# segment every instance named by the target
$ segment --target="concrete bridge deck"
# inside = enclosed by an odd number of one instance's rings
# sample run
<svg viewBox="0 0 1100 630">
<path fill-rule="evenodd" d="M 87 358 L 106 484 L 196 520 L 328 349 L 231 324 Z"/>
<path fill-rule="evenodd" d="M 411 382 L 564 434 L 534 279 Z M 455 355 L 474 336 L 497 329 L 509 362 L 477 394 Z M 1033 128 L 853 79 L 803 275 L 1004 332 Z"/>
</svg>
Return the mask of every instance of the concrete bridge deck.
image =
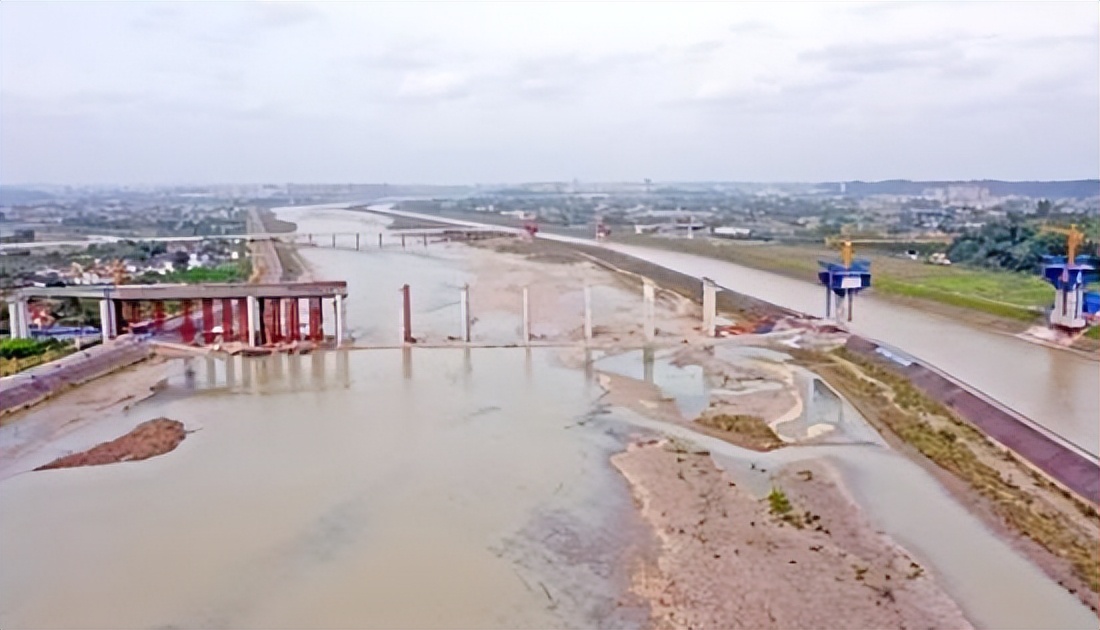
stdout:
<svg viewBox="0 0 1100 630">
<path fill-rule="evenodd" d="M 251 284 L 238 283 L 224 284 L 86 285 L 75 285 L 63 287 L 26 287 L 15 290 L 6 298 L 6 302 L 39 298 L 55 298 L 110 299 L 128 301 L 173 301 L 206 299 L 253 298 L 331 298 L 348 296 L 347 283 L 343 281 L 319 281 L 311 282 Z"/>
</svg>

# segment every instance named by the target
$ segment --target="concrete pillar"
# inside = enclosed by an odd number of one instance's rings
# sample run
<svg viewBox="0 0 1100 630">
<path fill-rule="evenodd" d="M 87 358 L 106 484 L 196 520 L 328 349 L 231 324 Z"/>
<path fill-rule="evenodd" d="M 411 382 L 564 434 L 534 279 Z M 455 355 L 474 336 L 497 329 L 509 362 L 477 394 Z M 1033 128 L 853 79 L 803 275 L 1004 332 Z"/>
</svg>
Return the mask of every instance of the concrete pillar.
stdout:
<svg viewBox="0 0 1100 630">
<path fill-rule="evenodd" d="M 247 331 L 247 345 L 250 347 L 257 347 L 258 341 L 260 330 L 260 325 L 259 300 L 253 296 L 246 297 L 247 318 L 248 322 Z"/>
<path fill-rule="evenodd" d="M 287 326 L 290 341 L 297 342 L 301 340 L 300 313 L 300 304 L 298 298 L 289 298 L 287 301 L 289 305 L 288 308 L 288 317 Z"/>
<path fill-rule="evenodd" d="M 222 299 L 221 304 L 222 314 L 221 312 L 222 338 L 223 342 L 228 342 L 234 340 L 233 327 L 233 299 Z"/>
<path fill-rule="evenodd" d="M 469 285 L 465 284 L 461 290 L 460 297 L 460 304 L 461 336 L 462 340 L 468 344 L 471 340 L 471 329 L 469 301 Z"/>
<path fill-rule="evenodd" d="M 323 323 L 323 312 L 320 298 L 309 298 L 309 334 L 310 340 L 316 343 L 324 340 Z"/>
<path fill-rule="evenodd" d="M 655 327 L 655 286 L 651 280 L 646 277 L 643 281 L 643 335 L 647 341 L 652 341 L 655 337 L 656 332 Z"/>
<path fill-rule="evenodd" d="M 355 247 L 356 251 L 360 251 L 360 234 L 356 232 L 355 237 Z"/>
<path fill-rule="evenodd" d="M 154 313 L 154 330 L 158 332 L 162 331 L 166 318 L 164 302 L 160 300 L 156 300 L 153 305 Z"/>
<path fill-rule="evenodd" d="M 703 278 L 703 311 L 702 315 L 703 323 L 703 331 L 706 336 L 711 337 L 715 336 L 717 287 L 716 283 L 712 280 L 708 278 Z"/>
<path fill-rule="evenodd" d="M 202 305 L 202 319 L 203 341 L 204 345 L 209 345 L 213 343 L 214 339 L 214 334 L 212 330 L 215 325 L 214 320 L 213 300 L 209 298 L 203 298 L 201 303 Z"/>
<path fill-rule="evenodd" d="M 242 343 L 247 345 L 251 345 L 250 341 L 253 330 L 250 323 L 250 315 L 247 297 L 237 298 L 237 315 L 238 319 L 237 334 L 237 340 Z"/>
<path fill-rule="evenodd" d="M 30 325 L 31 323 L 28 305 L 28 301 L 24 299 L 25 300 L 19 300 L 19 307 L 21 331 L 21 338 L 31 338 Z M 115 320 L 111 319 L 114 325 Z M 117 325 L 115 329 L 117 330 Z"/>
<path fill-rule="evenodd" d="M 383 236 L 381 232 L 378 235 L 378 247 L 381 249 L 383 246 Z"/>
<path fill-rule="evenodd" d="M 593 336 L 593 321 L 592 314 L 591 291 L 591 287 L 586 285 L 583 290 L 584 298 L 584 337 L 587 342 L 592 340 Z"/>
<path fill-rule="evenodd" d="M 104 343 L 105 343 L 115 336 L 112 328 L 113 318 L 111 312 L 113 309 L 113 301 L 109 299 L 101 299 L 99 303 L 101 336 Z"/>
<path fill-rule="evenodd" d="M 523 287 L 522 292 L 522 330 L 523 342 L 525 345 L 530 343 L 531 337 L 530 305 L 529 302 L 529 287 Z"/>
<path fill-rule="evenodd" d="M 14 339 L 29 337 L 29 328 L 26 323 L 29 317 L 25 301 L 21 300 L 17 300 L 9 303 L 9 318 L 10 336 Z"/>
<path fill-rule="evenodd" d="M 290 338 L 289 330 L 290 324 L 290 303 L 288 299 L 284 298 L 278 300 L 278 322 L 277 333 L 280 341 L 288 341 Z"/>
<path fill-rule="evenodd" d="M 11 339 L 15 339 L 19 338 L 18 316 L 18 307 L 17 303 L 13 301 L 14 302 L 8 302 L 9 320 L 9 336 Z"/>
<path fill-rule="evenodd" d="M 402 339 L 403 343 L 414 343 L 414 338 L 411 332 L 411 298 L 409 285 L 406 284 L 399 290 L 402 295 L 401 300 L 401 304 L 400 315 Z"/>
<path fill-rule="evenodd" d="M 338 294 L 335 297 L 335 334 L 337 347 L 341 347 L 344 343 L 346 336 L 346 315 L 347 317 L 346 302 L 344 296 Z"/>
</svg>

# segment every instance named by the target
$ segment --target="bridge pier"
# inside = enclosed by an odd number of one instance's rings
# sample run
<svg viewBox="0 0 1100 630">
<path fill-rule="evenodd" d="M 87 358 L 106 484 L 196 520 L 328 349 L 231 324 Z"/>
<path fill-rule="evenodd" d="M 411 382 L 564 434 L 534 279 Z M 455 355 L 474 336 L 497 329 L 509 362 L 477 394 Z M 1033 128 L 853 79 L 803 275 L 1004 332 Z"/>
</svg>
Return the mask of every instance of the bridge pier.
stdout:
<svg viewBox="0 0 1100 630">
<path fill-rule="evenodd" d="M 247 345 L 250 347 L 255 347 L 259 345 L 260 329 L 259 322 L 260 324 L 259 299 L 253 296 L 249 296 L 245 298 L 246 302 L 247 316 Z"/>
<path fill-rule="evenodd" d="M 298 298 L 288 298 L 288 316 L 287 325 L 289 336 L 290 342 L 297 342 L 301 340 L 300 317 L 300 306 Z"/>
<path fill-rule="evenodd" d="M 213 343 L 214 339 L 213 327 L 215 326 L 214 321 L 214 309 L 213 300 L 209 298 L 202 298 L 202 317 L 203 341 L 204 345 L 209 345 Z"/>
<path fill-rule="evenodd" d="M 222 322 L 222 337 L 223 343 L 234 340 L 233 327 L 233 300 L 230 298 L 225 298 L 221 300 Z"/>
<path fill-rule="evenodd" d="M 106 298 L 101 300 L 99 304 L 100 316 L 100 325 L 102 340 L 105 343 L 116 336 L 114 326 L 115 322 L 114 311 L 114 301 Z"/>
<path fill-rule="evenodd" d="M 154 330 L 158 333 L 162 331 L 166 318 L 164 303 L 161 299 L 153 302 L 153 309 L 154 313 L 153 318 L 153 322 Z"/>
<path fill-rule="evenodd" d="M 655 284 L 647 278 L 643 278 L 643 334 L 646 341 L 653 341 L 656 333 L 655 324 Z"/>
<path fill-rule="evenodd" d="M 309 336 L 310 340 L 316 343 L 323 340 L 323 312 L 320 298 L 310 298 L 308 314 L 309 320 Z"/>
<path fill-rule="evenodd" d="M 702 303 L 703 333 L 709 337 L 714 337 L 716 332 L 716 320 L 717 314 L 716 309 L 717 289 L 717 285 L 713 280 L 704 277 L 702 280 L 703 284 L 703 299 Z"/>
<path fill-rule="evenodd" d="M 347 316 L 346 301 L 342 295 L 336 295 L 334 299 L 335 323 L 335 338 L 337 348 L 343 346 L 346 336 L 346 322 Z"/>
<path fill-rule="evenodd" d="M 586 343 L 591 341 L 593 337 L 593 324 L 592 311 L 591 288 L 588 284 L 583 287 L 584 309 L 583 315 L 584 319 L 584 338 Z"/>
<path fill-rule="evenodd" d="M 26 300 L 17 300 L 8 303 L 9 313 L 9 334 L 12 339 L 26 338 L 29 337 L 29 327 L 27 323 L 29 320 L 29 314 Z"/>
</svg>

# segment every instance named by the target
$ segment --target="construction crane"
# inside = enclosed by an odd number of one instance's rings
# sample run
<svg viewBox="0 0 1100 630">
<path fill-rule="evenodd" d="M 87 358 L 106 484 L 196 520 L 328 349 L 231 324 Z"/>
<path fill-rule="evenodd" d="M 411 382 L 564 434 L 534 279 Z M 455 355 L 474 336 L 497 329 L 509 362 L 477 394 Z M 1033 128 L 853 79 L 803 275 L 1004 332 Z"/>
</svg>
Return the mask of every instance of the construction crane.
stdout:
<svg viewBox="0 0 1100 630">
<path fill-rule="evenodd" d="M 826 319 L 833 317 L 834 310 L 836 319 L 840 320 L 842 310 L 846 311 L 847 321 L 851 322 L 855 294 L 871 285 L 871 263 L 867 260 L 853 258 L 853 242 L 859 242 L 845 237 L 825 239 L 830 246 L 840 245 L 841 254 L 841 265 L 831 261 L 819 261 L 818 279 L 826 288 L 825 315 Z M 846 297 L 847 307 L 843 307 Z"/>
<path fill-rule="evenodd" d="M 1066 257 L 1056 256 L 1044 256 L 1043 278 L 1055 288 L 1055 299 L 1049 318 L 1050 327 L 1063 329 L 1075 332 L 1083 330 L 1088 324 L 1088 318 L 1096 315 L 1093 311 L 1098 300 L 1096 294 L 1087 294 L 1084 290 L 1090 278 L 1095 279 L 1096 269 L 1091 264 L 1077 262 L 1077 249 L 1084 243 L 1085 235 L 1074 223 L 1069 229 L 1050 226 L 1041 226 L 1040 231 L 1064 234 L 1067 240 L 1067 253 Z"/>
<path fill-rule="evenodd" d="M 1078 248 L 1084 243 L 1085 237 L 1085 233 L 1079 230 L 1076 224 L 1071 224 L 1069 229 L 1051 226 L 1041 226 L 1040 231 L 1045 232 L 1064 234 L 1067 238 L 1067 254 L 1066 259 L 1068 264 L 1073 265 L 1075 262 Z"/>
</svg>

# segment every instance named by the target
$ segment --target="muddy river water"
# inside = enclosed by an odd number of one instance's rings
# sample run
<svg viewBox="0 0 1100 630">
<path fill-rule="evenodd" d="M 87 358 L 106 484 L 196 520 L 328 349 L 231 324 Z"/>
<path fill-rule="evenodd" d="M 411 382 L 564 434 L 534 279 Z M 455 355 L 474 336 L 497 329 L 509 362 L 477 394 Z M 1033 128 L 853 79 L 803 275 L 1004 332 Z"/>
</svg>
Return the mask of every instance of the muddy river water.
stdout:
<svg viewBox="0 0 1100 630">
<path fill-rule="evenodd" d="M 649 536 L 634 510 L 629 487 L 606 461 L 640 431 L 684 431 L 598 404 L 602 390 L 590 370 L 564 367 L 554 349 L 416 349 L 346 350 L 305 356 L 190 362 L 155 397 L 66 433 L 26 466 L 120 435 L 139 422 L 162 415 L 180 420 L 193 432 L 173 454 L 138 463 L 18 474 L 0 482 L 0 628 L 89 628 L 644 627 L 646 611 L 626 594 L 630 570 L 619 559 Z M 707 438 L 694 438 L 712 450 L 716 462 L 751 487 L 761 465 L 821 455 L 835 462 L 877 526 L 903 544 L 944 583 L 976 625 L 997 628 L 1095 628 L 1097 617 L 996 538 L 942 490 L 926 472 L 869 439 L 857 444 L 785 449 L 762 456 Z M 442 290 L 469 281 L 454 250 L 389 254 L 307 250 L 306 256 L 321 277 L 350 280 L 349 330 L 361 338 L 396 338 L 396 287 L 405 282 Z M 625 357 L 594 357 L 596 367 L 655 382 L 690 413 L 705 401 L 706 387 L 696 367 L 672 367 L 662 355 L 639 353 Z M 853 435 L 864 429 L 852 410 L 826 394 L 814 393 L 813 421 L 851 422 Z M 446 329 L 454 324 L 449 299 L 424 296 L 415 309 L 425 327 Z M 299 209 L 289 218 L 316 228 L 342 229 L 357 217 Z M 0 427 L 0 440 L 18 440 L 18 426 Z"/>
</svg>

